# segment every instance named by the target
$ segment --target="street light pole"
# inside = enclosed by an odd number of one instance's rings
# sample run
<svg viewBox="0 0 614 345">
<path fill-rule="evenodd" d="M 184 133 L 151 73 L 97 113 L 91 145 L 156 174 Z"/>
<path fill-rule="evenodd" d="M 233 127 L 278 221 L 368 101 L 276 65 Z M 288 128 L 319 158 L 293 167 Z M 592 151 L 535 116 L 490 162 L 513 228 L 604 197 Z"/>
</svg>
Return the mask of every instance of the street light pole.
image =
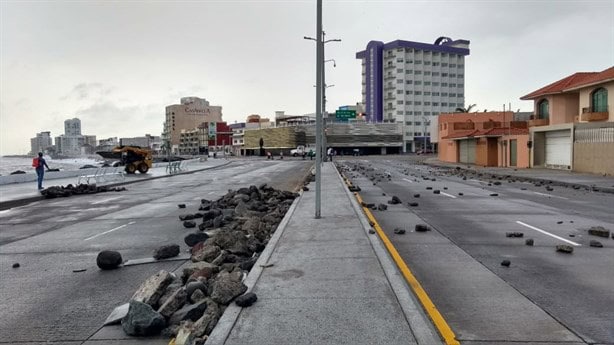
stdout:
<svg viewBox="0 0 614 345">
<path fill-rule="evenodd" d="M 424 143 L 423 154 L 426 154 L 427 148 L 427 118 L 425 117 L 423 117 L 424 125 L 424 133 L 423 131 L 424 139 Z"/>
<path fill-rule="evenodd" d="M 316 26 L 316 184 L 315 217 L 317 219 L 321 218 L 321 173 L 322 151 L 322 95 L 324 55 L 324 48 L 322 26 L 322 0 L 316 0 L 317 4 L 316 9 L 317 13 Z"/>
</svg>

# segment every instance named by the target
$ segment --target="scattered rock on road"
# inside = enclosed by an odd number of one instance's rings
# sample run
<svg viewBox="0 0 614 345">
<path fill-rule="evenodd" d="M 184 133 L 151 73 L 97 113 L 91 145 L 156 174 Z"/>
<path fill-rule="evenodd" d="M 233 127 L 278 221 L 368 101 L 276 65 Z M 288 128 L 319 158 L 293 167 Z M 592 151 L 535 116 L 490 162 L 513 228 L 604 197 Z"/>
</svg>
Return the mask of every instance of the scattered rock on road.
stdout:
<svg viewBox="0 0 614 345">
<path fill-rule="evenodd" d="M 556 247 L 556 251 L 559 252 L 570 254 L 573 253 L 573 247 L 569 245 L 557 245 Z"/>
<path fill-rule="evenodd" d="M 179 255 L 180 251 L 180 249 L 179 245 L 175 244 L 171 244 L 169 245 L 165 245 L 158 248 L 154 251 L 153 258 L 157 260 L 165 259 L 174 257 Z"/>
<path fill-rule="evenodd" d="M 603 237 L 606 238 L 610 237 L 610 231 L 601 226 L 594 226 L 596 227 L 591 227 L 588 231 L 589 234 L 595 236 Z"/>
<path fill-rule="evenodd" d="M 433 193 L 436 194 L 440 194 L 441 193 L 440 190 L 433 190 Z"/>
<path fill-rule="evenodd" d="M 109 270 L 117 268 L 121 265 L 123 261 L 120 253 L 116 251 L 106 250 L 100 252 L 97 257 L 96 262 L 98 267 L 103 270 Z"/>
<path fill-rule="evenodd" d="M 248 307 L 254 304 L 257 300 L 257 296 L 256 294 L 252 292 L 248 292 L 243 295 L 239 296 L 235 301 L 236 304 L 241 307 Z"/>
<path fill-rule="evenodd" d="M 430 227 L 428 225 L 424 224 L 416 224 L 415 227 L 415 231 L 418 232 L 423 232 L 430 231 Z"/>
<path fill-rule="evenodd" d="M 178 204 L 178 206 L 177 204 L 178 208 L 182 209 L 186 208 L 186 205 L 184 204 Z"/>
<path fill-rule="evenodd" d="M 420 198 L 420 194 L 417 193 L 412 196 L 415 198 Z"/>
<path fill-rule="evenodd" d="M 419 206 L 419 203 L 415 202 L 411 202 L 407 204 L 411 207 L 415 207 Z"/>
<path fill-rule="evenodd" d="M 80 184 L 76 186 L 70 184 L 66 186 L 55 186 L 49 187 L 41 191 L 41 193 L 46 199 L 61 197 L 68 197 L 74 195 L 93 194 L 105 192 L 116 191 L 124 191 L 127 189 L 124 187 L 119 187 L 97 186 L 94 184 Z"/>
<path fill-rule="evenodd" d="M 375 234 L 375 230 L 371 228 L 371 229 L 368 230 L 368 233 L 371 234 Z"/>
<path fill-rule="evenodd" d="M 511 263 L 510 260 L 504 260 L 501 262 L 501 266 L 508 267 L 509 267 Z"/>
<path fill-rule="evenodd" d="M 378 204 L 377 209 L 379 211 L 386 211 L 387 209 L 387 205 L 383 204 Z"/>
<path fill-rule="evenodd" d="M 392 231 L 396 234 L 397 234 L 401 235 L 406 233 L 406 230 L 401 228 L 396 228 Z"/>
<path fill-rule="evenodd" d="M 524 236 L 524 233 L 520 232 L 506 232 L 506 237 L 520 238 Z"/>
<path fill-rule="evenodd" d="M 20 266 L 20 264 L 18 263 L 14 263 L 12 266 L 12 268 L 19 268 Z"/>
<path fill-rule="evenodd" d="M 491 193 L 490 196 L 496 197 L 497 195 L 498 197 L 498 193 Z"/>
<path fill-rule="evenodd" d="M 534 244 L 534 239 L 526 239 L 525 242 L 526 245 L 529 246 L 533 246 Z"/>
<path fill-rule="evenodd" d="M 195 222 L 191 220 L 188 220 L 183 222 L 183 226 L 186 228 L 192 228 L 196 227 L 196 222 Z"/>
<path fill-rule="evenodd" d="M 603 247 L 603 244 L 601 242 L 594 240 L 590 240 L 589 245 L 590 247 L 594 247 L 601 248 Z"/>
</svg>

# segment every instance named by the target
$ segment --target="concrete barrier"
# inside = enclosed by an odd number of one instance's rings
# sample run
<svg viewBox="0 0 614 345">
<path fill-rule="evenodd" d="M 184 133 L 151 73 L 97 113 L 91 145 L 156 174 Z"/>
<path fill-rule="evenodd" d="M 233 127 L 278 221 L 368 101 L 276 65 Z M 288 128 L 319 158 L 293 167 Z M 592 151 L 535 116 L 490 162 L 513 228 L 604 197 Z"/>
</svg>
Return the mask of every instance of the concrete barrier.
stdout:
<svg viewBox="0 0 614 345">
<path fill-rule="evenodd" d="M 90 169 L 85 169 L 71 170 L 52 172 L 45 172 L 45 180 L 59 179 L 63 178 L 76 177 L 83 175 L 87 175 L 94 174 L 99 168 L 92 168 Z M 25 174 L 10 175 L 4 176 L 0 176 L 0 185 L 12 184 L 15 183 L 32 182 L 37 180 L 37 174 L 33 171 Z"/>
</svg>

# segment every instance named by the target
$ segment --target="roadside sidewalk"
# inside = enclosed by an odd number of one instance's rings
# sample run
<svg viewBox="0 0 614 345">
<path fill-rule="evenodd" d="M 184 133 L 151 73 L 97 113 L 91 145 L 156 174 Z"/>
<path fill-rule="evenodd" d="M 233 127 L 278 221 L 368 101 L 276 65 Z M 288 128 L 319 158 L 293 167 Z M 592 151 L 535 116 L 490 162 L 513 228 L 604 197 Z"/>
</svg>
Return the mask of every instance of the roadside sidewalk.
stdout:
<svg viewBox="0 0 614 345">
<path fill-rule="evenodd" d="M 499 167 L 484 167 L 462 163 L 453 163 L 440 161 L 436 158 L 429 158 L 424 161 L 424 164 L 439 168 L 454 169 L 458 167 L 464 170 L 503 177 L 507 176 L 511 176 L 529 181 L 544 182 L 552 181 L 553 184 L 573 187 L 578 186 L 596 191 L 610 193 L 614 193 L 614 177 L 608 176 L 604 176 L 560 170 L 539 168 L 523 169 L 519 169 Z"/>
<path fill-rule="evenodd" d="M 315 219 L 315 184 L 311 183 L 308 190 L 294 204 L 245 281 L 250 290 L 258 295 L 258 302 L 248 308 L 241 308 L 233 304 L 228 307 L 207 341 L 206 345 L 243 344 L 422 344 L 428 345 L 443 344 L 437 333 L 390 258 L 377 236 L 368 233 L 369 223 L 358 204 L 331 163 L 324 163 L 322 170 L 322 219 Z"/>
<path fill-rule="evenodd" d="M 146 174 L 142 174 L 126 175 L 124 180 L 112 181 L 98 185 L 119 186 L 149 180 L 166 177 L 192 173 L 210 169 L 230 164 L 231 160 L 217 159 L 219 160 L 208 160 L 204 162 L 199 162 L 188 166 L 187 170 L 179 173 L 169 174 L 165 167 L 159 167 L 153 168 Z M 2 185 L 0 185 L 0 210 L 23 205 L 43 199 L 40 193 L 36 188 L 36 182 L 25 182 Z M 69 177 L 67 178 L 45 180 L 43 184 L 46 187 L 72 184 L 76 185 L 79 177 Z"/>
</svg>

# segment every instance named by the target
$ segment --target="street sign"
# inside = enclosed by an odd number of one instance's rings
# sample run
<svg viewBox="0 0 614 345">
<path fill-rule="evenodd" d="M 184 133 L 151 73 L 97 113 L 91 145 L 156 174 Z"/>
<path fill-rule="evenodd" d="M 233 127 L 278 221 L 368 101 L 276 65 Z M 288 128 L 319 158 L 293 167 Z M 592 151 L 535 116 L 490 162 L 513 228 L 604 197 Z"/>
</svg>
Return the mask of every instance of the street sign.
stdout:
<svg viewBox="0 0 614 345">
<path fill-rule="evenodd" d="M 356 118 L 356 111 L 354 110 L 336 110 L 336 114 L 335 114 L 337 119 L 346 120 L 352 118 Z"/>
</svg>

